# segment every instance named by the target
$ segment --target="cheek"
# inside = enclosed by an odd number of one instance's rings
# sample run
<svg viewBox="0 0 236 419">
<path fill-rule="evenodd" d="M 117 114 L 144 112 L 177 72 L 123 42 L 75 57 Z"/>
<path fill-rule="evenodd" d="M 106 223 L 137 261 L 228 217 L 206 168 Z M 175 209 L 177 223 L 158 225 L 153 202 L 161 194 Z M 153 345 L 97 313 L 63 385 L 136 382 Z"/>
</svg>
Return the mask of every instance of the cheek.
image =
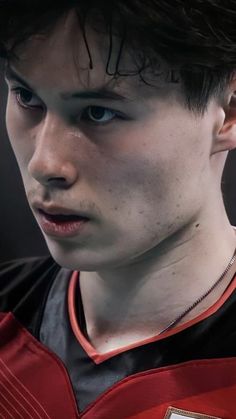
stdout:
<svg viewBox="0 0 236 419">
<path fill-rule="evenodd" d="M 30 144 L 33 142 L 28 141 L 28 127 L 23 117 L 21 111 L 18 107 L 13 98 L 9 97 L 8 99 L 6 113 L 6 126 L 10 142 L 17 161 L 21 171 L 25 164 L 26 166 L 32 152 Z"/>
<path fill-rule="evenodd" d="M 6 112 L 6 126 L 8 134 L 9 139 L 12 145 L 13 147 L 14 145 L 14 140 L 16 136 L 17 128 L 17 117 L 12 101 L 8 95 L 7 105 Z"/>
<path fill-rule="evenodd" d="M 8 134 L 14 153 L 16 149 L 17 151 L 17 147 L 19 143 L 23 141 L 24 137 L 22 135 L 23 129 L 23 125 L 20 118 L 19 111 L 15 102 L 13 98 L 12 98 L 10 94 L 8 97 L 6 113 L 6 125 Z"/>
<path fill-rule="evenodd" d="M 145 149 L 141 149 L 136 146 L 135 152 L 118 152 L 115 158 L 113 155 L 102 159 L 97 158 L 96 168 L 94 170 L 88 183 L 93 186 L 101 206 L 106 208 L 106 217 L 113 218 L 115 210 L 119 219 L 128 220 L 132 223 L 139 213 L 141 218 L 151 215 L 151 211 L 157 212 L 158 206 L 160 207 L 160 203 L 164 204 L 166 197 L 167 186 L 169 182 L 170 171 L 166 162 L 158 159 L 158 155 L 152 156 L 145 154 Z"/>
<path fill-rule="evenodd" d="M 166 128 L 157 127 L 155 131 L 152 125 L 151 129 L 134 131 L 121 135 L 118 141 L 113 143 L 119 145 L 102 158 L 97 160 L 103 163 L 96 165 L 98 183 L 95 190 L 99 192 L 98 198 L 102 208 L 106 206 L 106 215 L 111 221 L 115 210 L 117 215 L 117 222 L 141 229 L 142 226 L 151 230 L 153 225 L 167 225 L 167 229 L 172 224 L 183 220 L 197 209 L 201 200 L 201 181 L 206 163 L 206 158 L 201 156 L 202 151 L 197 140 L 197 130 L 190 129 L 187 133 L 182 129 L 177 130 L 178 134 L 172 129 L 167 132 Z M 139 136 L 142 131 L 142 137 Z"/>
</svg>

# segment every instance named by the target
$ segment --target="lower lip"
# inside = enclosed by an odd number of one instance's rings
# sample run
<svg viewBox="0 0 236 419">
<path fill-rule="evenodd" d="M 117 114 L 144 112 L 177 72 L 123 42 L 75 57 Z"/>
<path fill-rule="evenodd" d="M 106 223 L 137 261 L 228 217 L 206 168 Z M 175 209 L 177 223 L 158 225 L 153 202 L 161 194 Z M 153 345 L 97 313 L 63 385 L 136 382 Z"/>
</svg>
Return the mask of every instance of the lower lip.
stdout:
<svg viewBox="0 0 236 419">
<path fill-rule="evenodd" d="M 53 221 L 50 217 L 50 219 L 45 215 L 41 213 L 39 213 L 39 222 L 45 234 L 60 237 L 72 237 L 77 235 L 80 234 L 89 220 L 88 219 L 72 221 L 62 221 L 64 222 L 57 221 Z"/>
</svg>

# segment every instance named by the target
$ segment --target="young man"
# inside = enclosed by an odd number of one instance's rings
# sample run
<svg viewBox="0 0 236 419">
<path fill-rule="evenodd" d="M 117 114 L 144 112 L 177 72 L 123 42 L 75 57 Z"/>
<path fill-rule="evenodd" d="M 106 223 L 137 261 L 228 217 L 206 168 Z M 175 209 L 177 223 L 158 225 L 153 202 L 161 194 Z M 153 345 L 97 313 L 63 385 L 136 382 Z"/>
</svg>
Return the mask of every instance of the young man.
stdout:
<svg viewBox="0 0 236 419">
<path fill-rule="evenodd" d="M 236 419 L 236 344 L 235 337 L 236 291 L 235 232 L 226 215 L 221 192 L 221 176 L 228 151 L 236 147 L 235 69 L 236 65 L 235 1 L 228 1 L 226 6 L 220 1 L 143 1 L 139 0 L 95 1 L 34 2 L 17 0 L 0 2 L 2 53 L 6 63 L 6 79 L 9 89 L 7 109 L 7 125 L 10 141 L 20 168 L 29 204 L 46 240 L 52 258 L 15 261 L 2 265 L 0 272 L 1 308 L 0 339 L 0 417 L 9 418 L 159 419 L 204 418 Z"/>
</svg>

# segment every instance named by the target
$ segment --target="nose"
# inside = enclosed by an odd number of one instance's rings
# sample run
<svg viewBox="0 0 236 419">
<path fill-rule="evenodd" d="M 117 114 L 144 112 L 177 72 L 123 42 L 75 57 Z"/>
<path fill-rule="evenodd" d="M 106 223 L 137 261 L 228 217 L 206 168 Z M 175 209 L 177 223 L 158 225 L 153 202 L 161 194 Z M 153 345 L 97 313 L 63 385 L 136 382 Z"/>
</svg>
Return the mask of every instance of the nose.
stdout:
<svg viewBox="0 0 236 419">
<path fill-rule="evenodd" d="M 48 114 L 36 129 L 35 136 L 33 140 L 34 148 L 28 166 L 28 170 L 31 176 L 44 186 L 55 186 L 65 188 L 69 187 L 77 180 L 77 170 L 75 163 L 73 147 L 70 143 L 68 136 L 69 136 L 69 130 L 67 125 L 61 121 L 62 120 L 54 115 Z"/>
</svg>

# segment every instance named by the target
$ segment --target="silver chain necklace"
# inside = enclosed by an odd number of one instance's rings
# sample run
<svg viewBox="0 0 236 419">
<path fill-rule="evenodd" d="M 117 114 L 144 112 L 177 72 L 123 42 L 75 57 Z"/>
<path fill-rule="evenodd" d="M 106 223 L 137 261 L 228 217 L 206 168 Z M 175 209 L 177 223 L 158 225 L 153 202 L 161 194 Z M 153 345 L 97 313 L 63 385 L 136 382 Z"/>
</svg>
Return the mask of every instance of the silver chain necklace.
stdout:
<svg viewBox="0 0 236 419">
<path fill-rule="evenodd" d="M 159 333 L 159 335 L 172 328 L 177 324 L 190 312 L 201 302 L 210 294 L 225 277 L 229 270 L 233 264 L 236 258 L 236 248 L 234 252 L 234 253 L 229 263 L 224 271 L 216 282 L 200 297 L 189 307 L 174 320 L 166 327 L 162 330 Z"/>
</svg>

